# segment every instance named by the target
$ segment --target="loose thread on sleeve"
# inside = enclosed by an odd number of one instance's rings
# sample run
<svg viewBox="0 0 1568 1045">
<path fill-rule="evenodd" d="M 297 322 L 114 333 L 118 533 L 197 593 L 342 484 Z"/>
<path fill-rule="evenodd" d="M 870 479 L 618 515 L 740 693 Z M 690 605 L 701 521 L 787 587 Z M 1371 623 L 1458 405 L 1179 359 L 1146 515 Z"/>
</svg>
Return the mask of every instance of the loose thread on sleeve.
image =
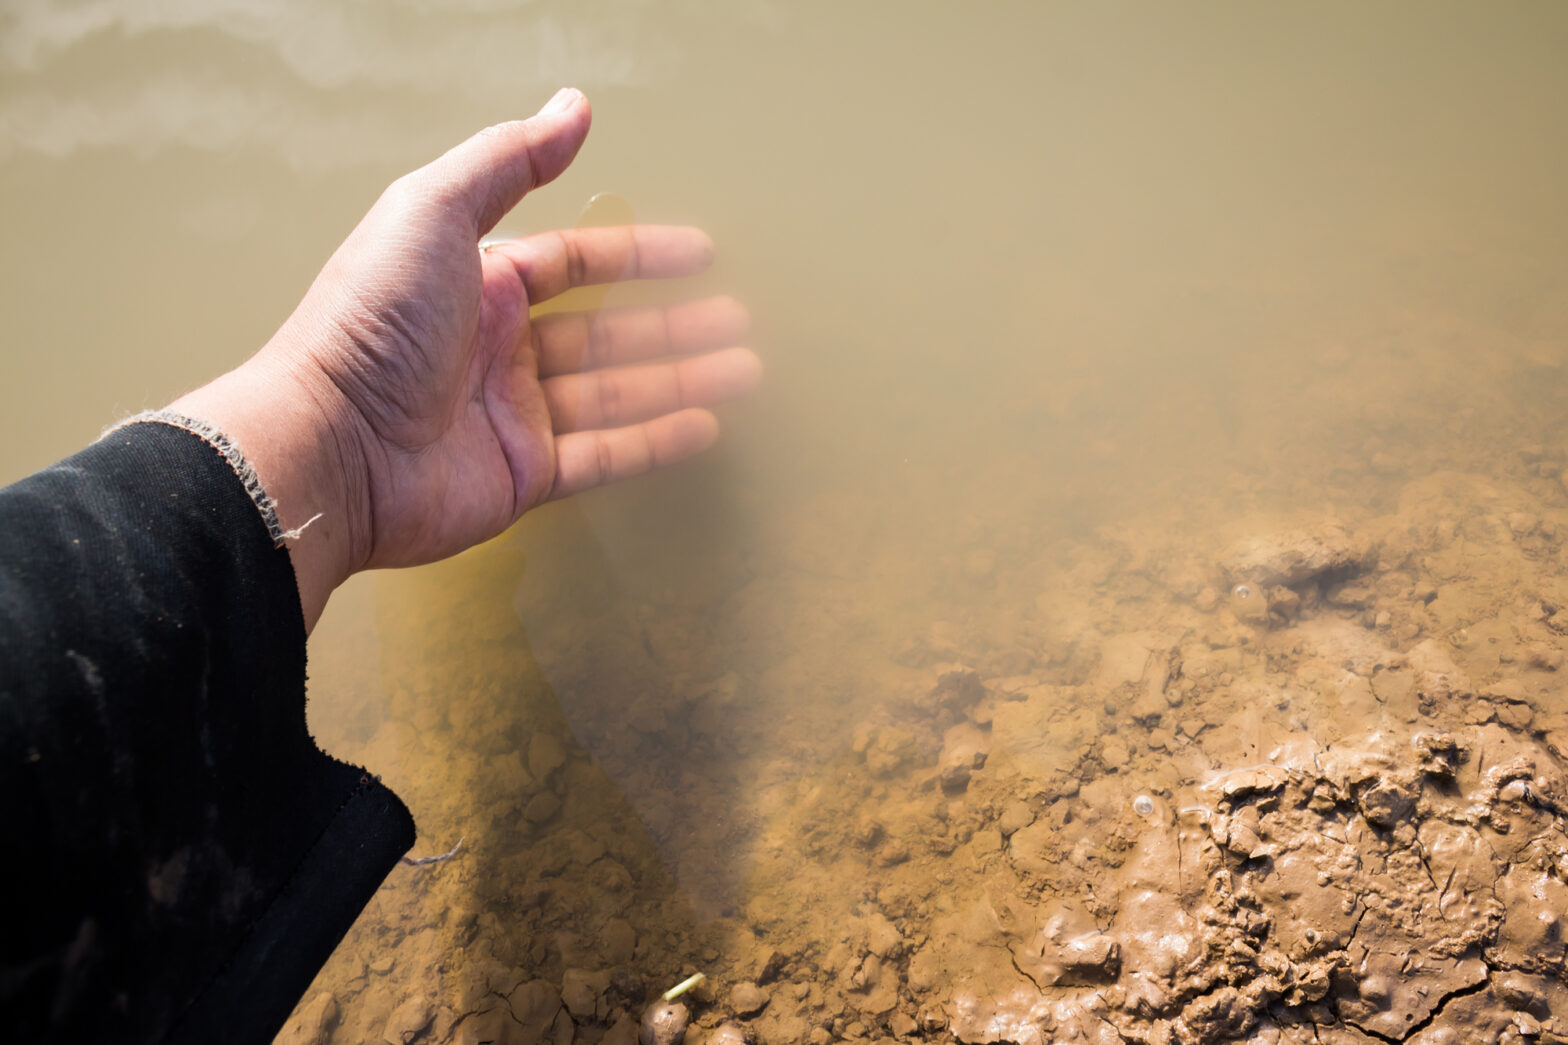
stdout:
<svg viewBox="0 0 1568 1045">
<path fill-rule="evenodd" d="M 213 447 L 233 470 L 260 514 L 275 547 L 282 548 L 286 540 L 297 540 L 308 525 L 323 517 L 319 512 L 294 529 L 284 530 L 279 520 L 275 504 L 263 488 L 255 470 L 232 439 L 210 423 L 168 410 L 142 412 L 110 426 L 100 435 L 100 441 L 133 424 L 156 423 L 172 426 L 193 434 Z"/>
</svg>

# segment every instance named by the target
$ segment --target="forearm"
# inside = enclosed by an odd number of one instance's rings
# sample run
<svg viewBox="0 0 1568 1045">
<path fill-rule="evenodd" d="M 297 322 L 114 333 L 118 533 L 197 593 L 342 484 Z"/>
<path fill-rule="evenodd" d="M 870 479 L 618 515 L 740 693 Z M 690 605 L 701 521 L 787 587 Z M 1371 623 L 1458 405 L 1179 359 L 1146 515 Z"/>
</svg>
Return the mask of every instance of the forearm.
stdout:
<svg viewBox="0 0 1568 1045">
<path fill-rule="evenodd" d="M 336 416 L 333 391 L 270 348 L 236 369 L 173 402 L 168 410 L 211 425 L 234 443 L 253 470 L 275 511 L 293 567 L 307 633 L 314 628 L 332 591 L 365 563 L 369 553 L 370 525 L 363 456 L 351 428 Z"/>
</svg>

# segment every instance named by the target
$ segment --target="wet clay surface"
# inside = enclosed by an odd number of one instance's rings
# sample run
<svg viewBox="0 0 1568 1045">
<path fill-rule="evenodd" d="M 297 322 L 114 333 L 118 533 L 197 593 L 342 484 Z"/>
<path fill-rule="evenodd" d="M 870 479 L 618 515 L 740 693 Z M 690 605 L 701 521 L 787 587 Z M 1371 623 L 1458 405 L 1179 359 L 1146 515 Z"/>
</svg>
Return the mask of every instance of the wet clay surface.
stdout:
<svg viewBox="0 0 1568 1045">
<path fill-rule="evenodd" d="M 436 570 L 386 580 L 383 621 L 381 674 L 389 694 L 344 702 L 331 749 L 376 768 L 415 808 L 424 854 L 467 840 L 451 861 L 397 870 L 325 970 L 280 1042 L 632 1042 L 661 992 L 698 971 L 708 978 L 683 997 L 686 1042 L 1423 1043 L 1568 1041 L 1568 782 L 1562 672 L 1568 640 L 1566 453 L 1529 435 L 1551 429 L 1550 404 L 1519 397 L 1457 408 L 1440 381 L 1404 385 L 1407 423 L 1445 434 L 1406 454 L 1392 431 L 1344 445 L 1335 393 L 1382 363 L 1309 358 L 1332 376 L 1298 387 L 1297 413 L 1260 420 L 1265 452 L 1213 463 L 1225 510 L 1186 477 L 1151 478 L 1131 466 L 1104 493 L 1128 506 L 1066 533 L 1017 524 L 1074 492 L 1071 477 L 1047 490 L 1022 481 L 1038 463 L 1024 450 L 983 467 L 994 514 L 943 513 L 917 533 L 869 516 L 865 490 L 823 491 L 770 520 L 767 556 L 718 551 L 675 560 L 695 573 L 676 586 L 622 571 L 570 510 Z M 1518 352 L 1514 385 L 1556 382 L 1556 371 Z M 1115 456 L 1116 430 L 1088 420 L 1080 439 Z M 1340 447 L 1304 466 L 1287 448 L 1302 437 Z"/>
</svg>

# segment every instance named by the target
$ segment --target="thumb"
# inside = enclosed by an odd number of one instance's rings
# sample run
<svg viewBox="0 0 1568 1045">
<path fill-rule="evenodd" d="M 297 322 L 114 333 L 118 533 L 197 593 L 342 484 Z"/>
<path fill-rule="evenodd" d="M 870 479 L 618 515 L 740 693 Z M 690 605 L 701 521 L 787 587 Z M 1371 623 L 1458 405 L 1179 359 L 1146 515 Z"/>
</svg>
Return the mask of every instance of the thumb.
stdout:
<svg viewBox="0 0 1568 1045">
<path fill-rule="evenodd" d="M 478 237 L 487 233 L 531 190 L 552 180 L 565 170 L 577 153 L 587 133 L 592 111 L 584 95 L 575 88 L 563 88 L 532 118 L 491 125 L 455 147 L 424 168 L 423 175 L 431 179 L 454 204 L 473 219 Z"/>
</svg>

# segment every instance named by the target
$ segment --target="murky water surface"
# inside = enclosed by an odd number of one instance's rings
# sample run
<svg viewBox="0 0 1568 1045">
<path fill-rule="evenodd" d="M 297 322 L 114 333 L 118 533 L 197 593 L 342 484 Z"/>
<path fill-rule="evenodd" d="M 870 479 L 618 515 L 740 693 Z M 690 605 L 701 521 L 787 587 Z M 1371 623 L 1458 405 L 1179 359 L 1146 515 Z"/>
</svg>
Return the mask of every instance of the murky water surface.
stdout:
<svg viewBox="0 0 1568 1045">
<path fill-rule="evenodd" d="M 540 511 L 492 544 L 434 568 L 355 579 L 312 640 L 312 725 L 325 748 L 383 775 L 415 811 L 422 855 L 465 843 L 450 862 L 394 871 L 280 1041 L 631 1042 L 646 1004 L 694 971 L 689 1039 L 1084 1042 L 1568 1040 L 1565 651 L 1568 647 L 1568 191 L 1568 9 L 1556 4 L 1080 5 L 573 3 L 407 0 L 385 4 L 23 2 L 0 11 L 0 302 L 11 328 L 1 392 L 0 480 L 67 454 L 119 415 L 161 403 L 246 356 L 266 338 L 383 184 L 484 123 L 525 113 L 567 81 L 594 98 L 597 125 L 576 167 L 503 226 L 513 233 L 570 224 L 593 192 L 618 192 L 643 220 L 702 223 L 722 244 L 721 265 L 682 292 L 728 291 L 749 303 L 770 380 L 701 463 Z"/>
</svg>

